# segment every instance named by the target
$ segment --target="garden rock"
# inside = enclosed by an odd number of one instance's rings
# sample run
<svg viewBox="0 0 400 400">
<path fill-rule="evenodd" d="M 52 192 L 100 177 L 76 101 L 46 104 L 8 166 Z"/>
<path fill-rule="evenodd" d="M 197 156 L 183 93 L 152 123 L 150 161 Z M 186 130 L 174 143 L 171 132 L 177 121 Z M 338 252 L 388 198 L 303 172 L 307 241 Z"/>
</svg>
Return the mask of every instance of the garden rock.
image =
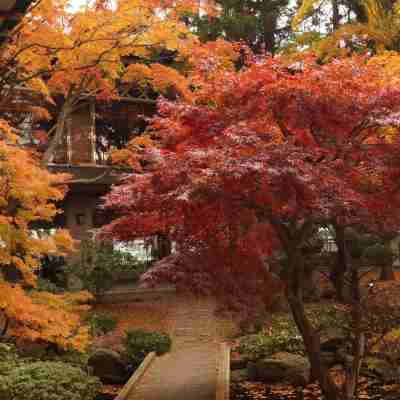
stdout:
<svg viewBox="0 0 400 400">
<path fill-rule="evenodd" d="M 248 363 L 248 372 L 250 380 L 258 380 L 268 382 L 274 382 L 285 381 L 297 386 L 302 386 L 308 383 L 310 378 L 310 362 L 304 357 L 299 355 L 283 352 L 279 352 L 271 356 L 271 357 Z"/>
<path fill-rule="evenodd" d="M 336 353 L 335 352 L 321 351 L 321 357 L 322 363 L 326 365 L 328 367 L 330 367 L 334 365 L 339 361 Z"/>
<path fill-rule="evenodd" d="M 341 336 L 333 336 L 329 335 L 331 336 L 326 337 L 321 340 L 321 351 L 325 352 L 336 352 L 340 350 L 341 349 L 346 347 L 347 340 L 345 337 Z"/>
<path fill-rule="evenodd" d="M 390 383 L 398 380 L 400 376 L 398 369 L 388 362 L 384 360 L 374 357 L 368 357 L 364 359 L 363 366 L 361 372 L 364 375 L 379 378 L 379 380 L 385 383 Z"/>
<path fill-rule="evenodd" d="M 100 378 L 103 383 L 114 384 L 121 384 L 126 382 L 129 378 L 129 369 L 127 364 L 118 353 L 108 349 L 97 349 L 91 356 L 88 361 L 88 365 L 92 367 L 94 375 Z"/>
</svg>

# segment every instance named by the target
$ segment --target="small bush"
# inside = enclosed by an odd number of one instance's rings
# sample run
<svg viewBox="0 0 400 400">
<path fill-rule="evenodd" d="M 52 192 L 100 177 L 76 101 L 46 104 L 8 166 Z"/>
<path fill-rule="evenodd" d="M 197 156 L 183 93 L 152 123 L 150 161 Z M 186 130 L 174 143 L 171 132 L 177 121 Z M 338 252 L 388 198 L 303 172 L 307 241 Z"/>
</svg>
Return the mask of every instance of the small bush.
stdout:
<svg viewBox="0 0 400 400">
<path fill-rule="evenodd" d="M 3 343 L 0 342 L 0 378 L 9 374 L 12 369 L 17 367 L 20 363 L 15 346 L 13 344 Z"/>
<path fill-rule="evenodd" d="M 100 383 L 98 379 L 87 374 L 79 368 L 71 366 L 65 363 L 57 362 L 46 362 L 38 361 L 24 364 L 12 369 L 7 376 L 0 376 L 0 399 L 25 400 L 93 400 L 97 394 L 100 387 Z"/>
<path fill-rule="evenodd" d="M 118 322 L 113 316 L 107 313 L 99 312 L 95 312 L 88 315 L 87 322 L 89 326 L 90 332 L 93 336 L 104 334 L 113 331 L 116 327 Z"/>
<path fill-rule="evenodd" d="M 302 338 L 292 318 L 286 314 L 273 315 L 270 327 L 256 334 L 244 336 L 239 339 L 239 343 L 235 350 L 241 354 L 242 358 L 251 361 L 255 361 L 262 358 L 271 356 L 274 353 L 282 351 L 299 354 L 304 354 L 304 347 Z M 311 323 L 317 330 L 321 332 L 321 336 L 330 336 L 333 332 L 336 334 L 344 334 L 349 323 L 347 319 L 348 315 L 343 311 L 330 304 L 318 304 L 307 305 L 306 310 L 307 315 Z"/>
<path fill-rule="evenodd" d="M 39 291 L 43 291 L 48 292 L 55 294 L 59 294 L 64 292 L 65 290 L 54 283 L 47 279 L 41 278 L 39 278 L 37 282 L 37 287 L 35 288 Z"/>
<path fill-rule="evenodd" d="M 17 357 L 17 352 L 16 347 L 14 344 L 10 343 L 6 343 L 0 342 L 0 361 L 5 361 L 18 358 Z"/>
<path fill-rule="evenodd" d="M 364 251 L 364 256 L 366 260 L 377 266 L 382 265 L 390 265 L 393 261 L 393 255 L 391 250 L 389 247 L 379 243 L 373 245 L 368 247 Z"/>
<path fill-rule="evenodd" d="M 48 351 L 44 357 L 41 357 L 40 361 L 46 361 L 61 362 L 66 363 L 70 365 L 78 367 L 84 370 L 86 370 L 88 366 L 88 361 L 90 354 L 87 352 L 83 352 L 72 350 L 66 351 L 62 351 L 56 350 L 58 351 Z M 37 361 L 39 360 L 34 360 Z"/>
<path fill-rule="evenodd" d="M 295 335 L 290 335 L 288 331 L 279 335 L 275 335 L 273 336 L 264 332 L 261 332 L 256 334 L 246 336 L 241 339 L 237 350 L 245 360 L 253 361 L 270 356 L 275 353 L 282 351 L 301 354 L 304 354 L 304 348 L 301 336 Z"/>
<path fill-rule="evenodd" d="M 125 348 L 127 356 L 135 368 L 140 364 L 147 354 L 153 351 L 158 355 L 164 354 L 169 351 L 172 343 L 168 334 L 160 332 L 149 332 L 142 330 L 128 330 L 124 342 Z"/>
</svg>

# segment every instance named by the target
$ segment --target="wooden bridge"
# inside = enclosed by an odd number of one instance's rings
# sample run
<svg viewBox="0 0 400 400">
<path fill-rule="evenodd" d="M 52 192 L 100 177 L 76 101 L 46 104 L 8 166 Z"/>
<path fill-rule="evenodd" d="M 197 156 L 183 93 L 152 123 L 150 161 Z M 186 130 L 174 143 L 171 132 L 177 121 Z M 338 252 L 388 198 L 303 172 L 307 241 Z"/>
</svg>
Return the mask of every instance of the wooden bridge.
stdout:
<svg viewBox="0 0 400 400">
<path fill-rule="evenodd" d="M 222 341 L 219 321 L 214 312 L 216 303 L 209 299 L 199 299 L 177 296 L 172 303 L 171 318 L 172 325 L 170 332 L 173 342 L 171 351 L 163 356 L 157 357 L 153 354 L 148 355 L 145 360 L 120 393 L 116 400 L 229 400 L 229 348 Z"/>
</svg>

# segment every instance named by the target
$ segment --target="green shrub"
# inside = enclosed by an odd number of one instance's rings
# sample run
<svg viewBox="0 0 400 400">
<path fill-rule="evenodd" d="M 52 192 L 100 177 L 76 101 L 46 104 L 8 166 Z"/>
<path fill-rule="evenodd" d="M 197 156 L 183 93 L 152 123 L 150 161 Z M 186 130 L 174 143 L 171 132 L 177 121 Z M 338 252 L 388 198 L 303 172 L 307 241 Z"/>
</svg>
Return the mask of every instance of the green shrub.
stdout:
<svg viewBox="0 0 400 400">
<path fill-rule="evenodd" d="M 51 292 L 49 293 L 59 294 L 64 292 L 65 290 L 54 283 L 47 279 L 42 278 L 38 278 L 37 283 L 36 290 L 40 291 Z"/>
<path fill-rule="evenodd" d="M 243 336 L 239 339 L 239 343 L 235 350 L 239 352 L 243 359 L 253 361 L 270 356 L 274 353 L 282 351 L 299 354 L 304 354 L 304 347 L 302 338 L 292 318 L 287 314 L 276 314 L 272 316 L 271 327 L 256 334 Z M 321 334 L 321 336 L 328 336 L 333 332 L 344 335 L 349 325 L 347 313 L 330 304 L 319 304 L 307 304 L 306 309 L 306 313 L 310 322 Z"/>
<path fill-rule="evenodd" d="M 0 376 L 0 399 L 25 400 L 93 400 L 97 394 L 100 387 L 100 383 L 98 378 L 90 376 L 79 368 L 71 366 L 65 363 L 48 361 L 46 362 L 39 361 L 37 362 L 27 363 L 12 369 L 7 376 Z"/>
<path fill-rule="evenodd" d="M 58 351 L 48 351 L 45 356 L 40 358 L 40 361 L 46 361 L 61 362 L 66 363 L 70 365 L 78 367 L 86 371 L 90 353 L 73 350 L 66 351 L 62 351 L 56 350 Z M 39 360 L 34 360 L 37 361 Z"/>
<path fill-rule="evenodd" d="M 116 278 L 120 273 L 124 274 L 127 278 L 133 282 L 137 281 L 142 273 L 148 268 L 148 264 L 140 261 L 130 253 L 113 249 L 111 246 L 101 245 L 93 241 L 87 240 L 81 242 L 79 261 L 68 267 L 69 272 L 76 275 L 81 281 L 84 289 L 88 290 L 96 294 L 103 292 L 111 288 Z"/>
<path fill-rule="evenodd" d="M 364 257 L 372 263 L 378 266 L 381 265 L 388 265 L 392 263 L 393 259 L 393 255 L 391 249 L 387 246 L 380 243 L 377 243 L 373 245 L 368 247 L 364 250 Z"/>
<path fill-rule="evenodd" d="M 18 358 L 17 357 L 17 353 L 16 346 L 12 343 L 6 343 L 0 342 L 0 361 L 5 361 Z"/>
<path fill-rule="evenodd" d="M 12 369 L 17 367 L 21 363 L 18 357 L 15 345 L 7 343 L 0 343 L 0 378 L 9 374 Z"/>
<path fill-rule="evenodd" d="M 117 320 L 111 315 L 107 313 L 99 312 L 93 312 L 95 313 L 90 313 L 87 319 L 87 322 L 89 326 L 90 332 L 93 336 L 104 334 L 112 331 L 116 328 L 117 324 Z"/>
<path fill-rule="evenodd" d="M 304 354 L 304 348 L 301 336 L 297 335 L 292 335 L 287 331 L 282 333 L 279 335 L 272 335 L 265 332 L 261 332 L 256 334 L 245 336 L 240 339 L 240 343 L 236 350 L 240 353 L 245 360 L 254 361 L 271 355 L 277 352 L 284 351 L 293 353 Z"/>
<path fill-rule="evenodd" d="M 164 354 L 169 351 L 172 343 L 168 334 L 160 332 L 149 332 L 142 330 L 128 330 L 124 340 L 125 349 L 127 356 L 135 368 L 140 364 L 147 354 L 153 351 L 158 355 Z"/>
</svg>

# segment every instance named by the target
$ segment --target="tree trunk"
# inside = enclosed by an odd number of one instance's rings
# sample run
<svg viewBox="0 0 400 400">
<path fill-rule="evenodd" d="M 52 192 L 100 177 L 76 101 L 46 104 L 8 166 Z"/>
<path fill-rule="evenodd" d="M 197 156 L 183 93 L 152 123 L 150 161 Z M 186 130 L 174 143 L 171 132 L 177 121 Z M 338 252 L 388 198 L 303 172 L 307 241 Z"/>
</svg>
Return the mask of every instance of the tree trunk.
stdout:
<svg viewBox="0 0 400 400">
<path fill-rule="evenodd" d="M 53 137 L 50 142 L 48 147 L 42 157 L 41 162 L 42 166 L 46 166 L 51 160 L 53 155 L 65 132 L 66 121 L 72 112 L 76 103 L 78 97 L 76 93 L 74 93 L 75 89 L 74 85 L 72 85 L 68 93 L 61 111 L 57 119 L 56 131 Z"/>
<path fill-rule="evenodd" d="M 329 370 L 324 364 L 321 359 L 320 340 L 319 333 L 313 327 L 305 313 L 303 300 L 304 274 L 304 264 L 300 252 L 294 247 L 288 251 L 289 263 L 289 269 L 287 279 L 286 293 L 292 314 L 295 322 L 302 336 L 307 355 L 311 365 L 311 375 L 318 380 L 323 394 L 326 400 L 338 400 L 339 393 L 336 386 L 329 375 Z"/>
<path fill-rule="evenodd" d="M 335 288 L 336 292 L 336 297 L 338 301 L 343 302 L 349 302 L 349 287 L 346 281 L 346 273 L 348 270 L 348 254 L 346 246 L 345 235 L 345 231 L 344 227 L 339 225 L 335 225 L 336 240 L 335 239 L 338 250 L 336 259 L 331 271 L 330 276 L 331 281 Z"/>
<path fill-rule="evenodd" d="M 154 246 L 152 248 L 152 257 L 157 260 L 160 260 L 170 255 L 172 251 L 172 245 L 171 241 L 167 236 L 162 234 L 158 234 L 155 238 L 154 242 Z"/>
<path fill-rule="evenodd" d="M 6 315 L 5 314 L 3 310 L 4 321 L 5 319 L 4 324 L 1 330 L 0 337 L 4 337 L 6 334 L 8 330 L 10 321 L 9 317 Z"/>
<path fill-rule="evenodd" d="M 358 0 L 351 0 L 349 3 L 351 9 L 354 13 L 356 16 L 356 21 L 360 23 L 367 23 L 368 21 L 368 16 L 364 5 L 362 1 Z"/>
<path fill-rule="evenodd" d="M 67 116 L 67 111 L 64 106 L 57 120 L 57 127 L 54 135 L 50 142 L 49 146 L 48 147 L 43 155 L 42 160 L 42 165 L 44 166 L 48 164 L 49 164 L 56 149 L 58 144 L 61 142 L 65 128 L 65 124 Z"/>
<path fill-rule="evenodd" d="M 307 302 L 316 302 L 320 301 L 321 294 L 320 281 L 320 272 L 316 266 L 312 265 L 305 268 L 305 276 L 303 290 L 303 299 Z"/>
<path fill-rule="evenodd" d="M 343 389 L 343 400 L 353 400 L 355 396 L 359 378 L 360 370 L 365 350 L 365 335 L 362 329 L 362 314 L 361 299 L 359 278 L 357 269 L 353 264 L 351 272 L 351 283 L 352 305 L 352 311 L 351 311 L 354 336 L 353 347 L 353 360 L 346 365 L 346 377 Z"/>
<path fill-rule="evenodd" d="M 276 45 L 275 40 L 275 35 L 277 19 L 277 15 L 275 10 L 268 10 L 264 16 L 264 26 L 263 39 L 265 50 L 268 53 L 274 54 Z"/>
<path fill-rule="evenodd" d="M 340 17 L 338 1 L 336 0 L 332 0 L 332 26 L 333 30 L 335 30 L 339 28 L 340 22 Z"/>
</svg>

